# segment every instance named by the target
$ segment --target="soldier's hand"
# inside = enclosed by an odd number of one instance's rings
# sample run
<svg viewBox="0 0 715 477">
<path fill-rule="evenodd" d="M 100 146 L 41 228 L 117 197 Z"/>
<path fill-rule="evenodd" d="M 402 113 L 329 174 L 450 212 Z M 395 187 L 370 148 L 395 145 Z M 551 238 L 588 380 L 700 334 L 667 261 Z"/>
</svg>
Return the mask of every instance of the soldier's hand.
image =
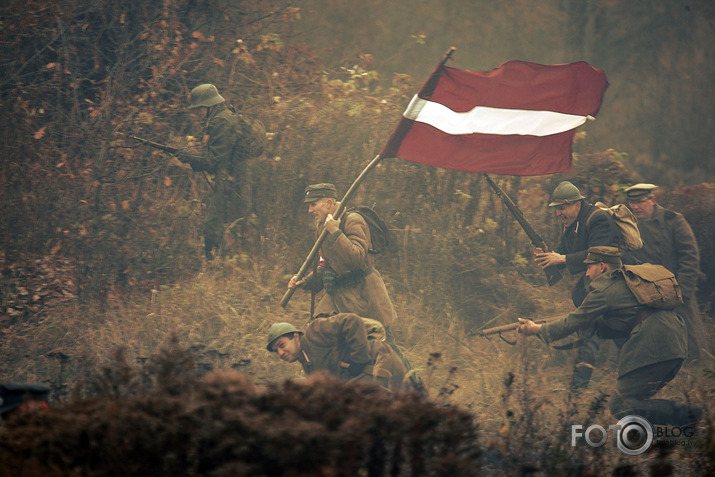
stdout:
<svg viewBox="0 0 715 477">
<path fill-rule="evenodd" d="M 339 230 L 340 223 L 340 219 L 335 219 L 332 214 L 328 214 L 325 220 L 324 225 L 326 229 L 331 234 Z"/>
<path fill-rule="evenodd" d="M 539 252 L 537 247 L 534 254 L 535 258 L 534 260 L 542 269 L 551 266 L 561 265 L 566 263 L 566 259 L 565 255 L 562 255 L 555 252 Z"/>
<path fill-rule="evenodd" d="M 305 279 L 297 280 L 297 276 L 293 276 L 290 280 L 288 286 L 288 288 L 293 289 L 305 283 Z"/>
<path fill-rule="evenodd" d="M 528 319 L 518 318 L 518 320 L 522 325 L 518 328 L 518 332 L 523 334 L 526 336 L 530 336 L 539 334 L 541 330 L 542 324 L 537 324 L 532 321 Z"/>
<path fill-rule="evenodd" d="M 340 366 L 345 369 L 349 377 L 353 378 L 359 376 L 363 371 L 368 363 L 350 363 L 341 361 Z"/>
</svg>

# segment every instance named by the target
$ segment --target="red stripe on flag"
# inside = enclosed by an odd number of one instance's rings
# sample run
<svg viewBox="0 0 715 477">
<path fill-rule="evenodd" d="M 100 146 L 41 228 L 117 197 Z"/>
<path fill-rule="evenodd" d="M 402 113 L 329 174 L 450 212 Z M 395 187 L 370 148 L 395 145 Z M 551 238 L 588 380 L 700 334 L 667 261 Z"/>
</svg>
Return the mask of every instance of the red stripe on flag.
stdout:
<svg viewBox="0 0 715 477">
<path fill-rule="evenodd" d="M 449 135 L 429 125 L 402 119 L 413 124 L 401 144 L 395 156 L 415 162 L 455 170 L 510 175 L 540 175 L 549 173 L 566 172 L 571 171 L 571 147 L 573 131 L 543 137 L 514 135 L 510 136 L 481 134 L 461 135 Z"/>
<path fill-rule="evenodd" d="M 485 106 L 497 108 L 549 111 L 585 116 L 597 114 L 603 95 L 608 84 L 604 73 L 584 62 L 559 65 L 542 65 L 519 61 L 510 61 L 489 72 L 474 72 L 445 67 L 430 100 L 442 104 L 455 112 L 468 112 L 476 106 Z"/>
</svg>

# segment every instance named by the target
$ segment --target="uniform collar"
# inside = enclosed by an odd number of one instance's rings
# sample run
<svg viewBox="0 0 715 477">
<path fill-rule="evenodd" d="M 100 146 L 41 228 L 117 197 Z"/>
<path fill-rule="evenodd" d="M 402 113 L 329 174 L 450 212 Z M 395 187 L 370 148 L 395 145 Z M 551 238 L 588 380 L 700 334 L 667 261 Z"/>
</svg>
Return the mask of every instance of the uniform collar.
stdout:
<svg viewBox="0 0 715 477">
<path fill-rule="evenodd" d="M 583 200 L 581 208 L 577 217 L 573 224 L 570 225 L 569 228 L 573 228 L 573 233 L 578 234 L 581 222 L 585 222 L 590 214 L 591 208 L 594 207 Z"/>
<path fill-rule="evenodd" d="M 643 219 L 644 222 L 648 222 L 660 224 L 663 224 L 665 220 L 665 214 L 664 216 L 665 209 L 656 203 L 654 207 L 653 213 L 650 219 Z"/>
</svg>

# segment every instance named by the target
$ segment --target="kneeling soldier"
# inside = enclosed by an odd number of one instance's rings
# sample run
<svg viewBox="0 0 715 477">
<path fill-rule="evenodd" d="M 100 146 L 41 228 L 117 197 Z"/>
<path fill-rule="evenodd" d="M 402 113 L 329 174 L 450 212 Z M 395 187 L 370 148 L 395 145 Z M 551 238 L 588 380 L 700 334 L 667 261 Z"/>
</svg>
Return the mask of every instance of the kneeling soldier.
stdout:
<svg viewBox="0 0 715 477">
<path fill-rule="evenodd" d="M 318 317 L 309 322 L 304 331 L 300 331 L 290 323 L 275 323 L 270 328 L 267 347 L 268 351 L 275 352 L 281 360 L 291 363 L 298 361 L 302 366 L 306 374 L 324 371 L 349 381 L 373 381 L 392 391 L 402 390 L 406 371 L 401 359 L 384 340 L 384 331 L 378 321 L 365 319 L 353 313 L 343 313 L 325 317 Z M 378 329 L 379 338 L 368 337 L 368 328 Z"/>
<path fill-rule="evenodd" d="M 584 263 L 587 267 L 586 275 L 591 281 L 591 290 L 578 308 L 563 319 L 544 324 L 535 324 L 532 320 L 519 319 L 523 324 L 519 331 L 528 336 L 538 335 L 546 342 L 551 342 L 582 330 L 593 329 L 601 339 L 612 339 L 619 348 L 617 391 L 611 399 L 611 413 L 619 419 L 633 414 L 645 417 L 651 424 L 680 426 L 693 423 L 701 417 L 701 408 L 663 399 L 650 399 L 675 377 L 686 357 L 687 338 L 685 324 L 682 318 L 671 310 L 654 308 L 641 304 L 628 286 L 621 267 L 620 252 L 617 248 L 604 246 L 590 247 Z"/>
</svg>

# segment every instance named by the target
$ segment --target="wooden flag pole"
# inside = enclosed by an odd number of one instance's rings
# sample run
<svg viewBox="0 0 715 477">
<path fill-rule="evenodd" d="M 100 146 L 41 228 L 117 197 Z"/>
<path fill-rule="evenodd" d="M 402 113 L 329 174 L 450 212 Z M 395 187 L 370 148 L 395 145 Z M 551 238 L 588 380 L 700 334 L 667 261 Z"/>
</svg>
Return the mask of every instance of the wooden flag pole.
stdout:
<svg viewBox="0 0 715 477">
<path fill-rule="evenodd" d="M 341 218 L 348 201 L 369 171 L 373 169 L 382 158 L 379 153 L 366 167 L 355 180 L 343 197 L 334 215 L 337 218 Z M 323 229 L 296 276 L 296 280 L 301 280 L 307 275 L 308 271 L 320 248 L 328 235 L 328 231 Z M 295 288 L 289 288 L 285 293 L 280 303 L 281 307 L 285 308 L 295 291 Z M 438 66 L 437 70 L 447 62 L 457 48 L 451 46 Z M 435 78 L 434 74 L 430 79 Z"/>
<path fill-rule="evenodd" d="M 334 215 L 335 218 L 341 218 L 346 207 L 347 203 L 370 170 L 372 170 L 382 158 L 378 153 L 355 180 L 345 194 L 339 204 Z M 317 255 L 320 248 L 328 235 L 328 231 L 324 228 L 315 243 L 297 274 L 295 279 L 300 280 L 306 276 L 311 264 Z M 295 291 L 295 288 L 289 288 L 284 295 L 280 303 L 281 307 L 285 308 Z"/>
</svg>

